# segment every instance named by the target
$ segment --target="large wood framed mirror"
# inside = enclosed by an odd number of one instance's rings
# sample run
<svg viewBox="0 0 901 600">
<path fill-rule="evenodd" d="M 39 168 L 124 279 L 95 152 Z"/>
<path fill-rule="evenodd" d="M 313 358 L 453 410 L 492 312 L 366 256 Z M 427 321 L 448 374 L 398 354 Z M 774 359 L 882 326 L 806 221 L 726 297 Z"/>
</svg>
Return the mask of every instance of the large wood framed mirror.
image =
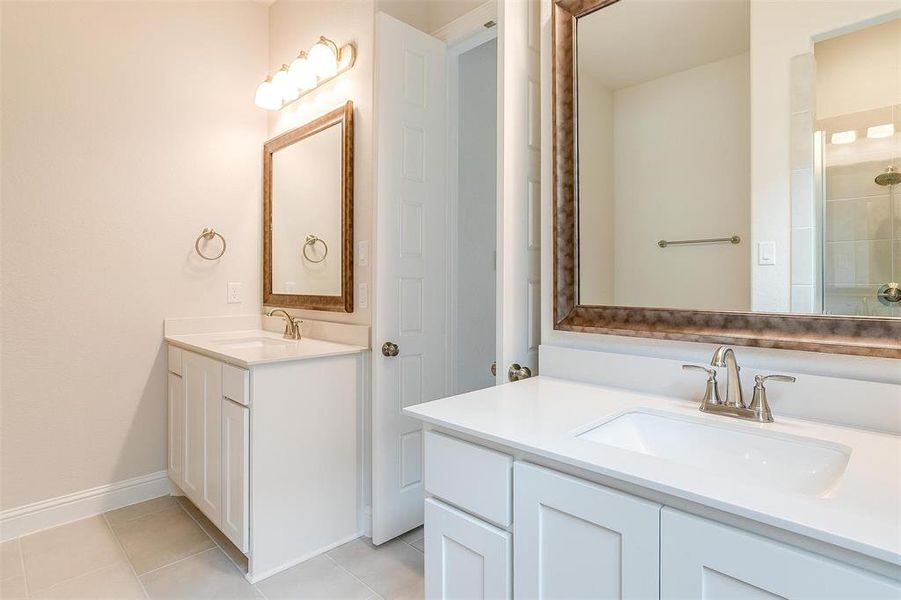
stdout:
<svg viewBox="0 0 901 600">
<path fill-rule="evenodd" d="M 264 146 L 263 170 L 263 305 L 353 313 L 353 104 L 349 100 L 345 105 L 307 124 L 271 139 Z"/>
<path fill-rule="evenodd" d="M 901 358 L 901 60 L 901 12 L 873 2 L 838 8 L 827 0 L 754 4 L 753 0 L 557 0 L 553 7 L 552 39 L 553 55 L 554 327 L 561 330 L 861 355 Z M 764 44 L 773 70 L 752 67 L 753 44 Z M 851 21 L 830 20 L 840 9 Z M 818 24 L 828 22 L 830 31 L 817 31 Z M 770 150 L 763 145 L 778 138 Z"/>
</svg>

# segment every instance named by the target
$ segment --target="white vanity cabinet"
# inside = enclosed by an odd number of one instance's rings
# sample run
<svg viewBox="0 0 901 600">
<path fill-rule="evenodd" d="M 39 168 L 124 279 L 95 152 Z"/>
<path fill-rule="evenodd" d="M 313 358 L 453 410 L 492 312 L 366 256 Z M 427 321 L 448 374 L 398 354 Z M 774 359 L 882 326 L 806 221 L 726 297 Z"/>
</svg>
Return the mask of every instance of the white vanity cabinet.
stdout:
<svg viewBox="0 0 901 600">
<path fill-rule="evenodd" d="M 171 344 L 169 350 L 168 400 L 169 478 L 248 559 L 248 580 L 259 580 L 362 535 L 360 480 L 360 416 L 362 412 L 360 378 L 364 358 L 359 350 L 312 340 L 295 346 L 319 353 L 288 360 L 274 350 L 276 360 L 241 365 L 210 355 Z M 323 347 L 333 354 L 321 354 Z"/>
<path fill-rule="evenodd" d="M 222 422 L 222 362 L 192 352 L 184 352 L 182 362 L 182 377 L 184 400 L 183 475 L 181 487 L 189 499 L 215 524 L 220 525 L 222 507 L 222 448 L 221 444 Z"/>
<path fill-rule="evenodd" d="M 428 496 L 425 507 L 426 595 L 427 599 L 478 598 L 555 599 L 594 598 L 663 599 L 667 600 L 740 598 L 745 599 L 901 599 L 900 582 L 809 551 L 687 513 L 554 470 L 514 459 L 511 455 L 432 430 L 424 432 L 425 488 Z"/>
<path fill-rule="evenodd" d="M 664 600 L 741 598 L 750 600 L 783 598 L 819 600 L 836 599 L 897 600 L 901 595 L 898 582 L 833 560 L 744 531 L 669 508 L 663 508 L 661 520 L 661 582 L 660 597 Z"/>
<path fill-rule="evenodd" d="M 612 598 L 650 599 L 658 597 L 659 557 L 659 525 L 660 505 L 592 483 L 529 464 L 517 462 L 514 469 L 514 506 L 515 528 L 514 549 L 516 598 Z"/>
</svg>

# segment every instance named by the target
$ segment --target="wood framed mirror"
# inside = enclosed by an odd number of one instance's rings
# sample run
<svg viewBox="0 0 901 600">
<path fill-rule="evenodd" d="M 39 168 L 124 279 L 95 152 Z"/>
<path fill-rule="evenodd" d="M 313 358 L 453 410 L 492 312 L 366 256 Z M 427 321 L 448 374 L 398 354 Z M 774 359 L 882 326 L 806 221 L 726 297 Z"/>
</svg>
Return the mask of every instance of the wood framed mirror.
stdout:
<svg viewBox="0 0 901 600">
<path fill-rule="evenodd" d="M 784 165 L 777 149 L 768 164 L 782 170 L 784 194 L 768 192 L 751 169 L 752 135 L 758 140 L 772 134 L 766 119 L 752 119 L 752 83 L 759 94 L 764 84 L 751 77 L 779 78 L 750 69 L 753 39 L 770 39 L 752 35 L 749 0 L 678 2 L 662 0 L 556 0 L 552 8 L 553 202 L 553 316 L 555 330 L 871 356 L 901 358 L 901 174 L 901 107 L 899 71 L 886 72 L 883 96 L 862 98 L 878 86 L 849 83 L 849 63 L 879 64 L 879 51 L 889 57 L 901 50 L 901 19 L 896 12 L 843 24 L 834 33 L 809 31 L 799 18 L 795 36 L 808 41 L 813 53 L 785 57 L 784 129 L 774 128 L 785 148 Z M 766 19 L 757 18 L 754 26 L 766 27 Z"/>
<path fill-rule="evenodd" d="M 263 305 L 340 312 L 353 312 L 353 104 L 349 100 L 345 105 L 302 126 L 265 142 L 263 157 Z"/>
</svg>

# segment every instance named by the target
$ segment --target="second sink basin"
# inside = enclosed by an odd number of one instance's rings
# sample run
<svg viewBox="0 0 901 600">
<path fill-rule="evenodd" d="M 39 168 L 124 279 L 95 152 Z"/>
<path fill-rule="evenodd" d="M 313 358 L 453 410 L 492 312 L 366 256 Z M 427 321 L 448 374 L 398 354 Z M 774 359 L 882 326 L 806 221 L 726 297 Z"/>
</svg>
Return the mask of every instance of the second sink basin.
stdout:
<svg viewBox="0 0 901 600">
<path fill-rule="evenodd" d="M 658 411 L 638 410 L 625 413 L 579 434 L 579 438 L 700 469 L 723 477 L 759 485 L 765 485 L 785 491 L 817 496 L 825 496 L 842 477 L 852 450 L 841 444 L 775 432 L 766 432 L 722 425 Z"/>
</svg>

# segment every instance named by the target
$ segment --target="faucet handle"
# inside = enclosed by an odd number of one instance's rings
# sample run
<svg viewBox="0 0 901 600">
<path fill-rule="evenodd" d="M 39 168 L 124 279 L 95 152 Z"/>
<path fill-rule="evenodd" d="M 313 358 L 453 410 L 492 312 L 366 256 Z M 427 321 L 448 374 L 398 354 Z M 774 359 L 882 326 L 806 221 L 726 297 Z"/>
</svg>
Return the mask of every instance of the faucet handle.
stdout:
<svg viewBox="0 0 901 600">
<path fill-rule="evenodd" d="M 766 375 L 755 375 L 755 383 L 752 400 L 749 409 L 755 413 L 756 420 L 760 422 L 773 422 L 772 412 L 768 403 L 766 390 L 764 383 L 770 380 L 780 382 L 792 383 L 796 382 L 796 378 L 792 376 L 777 374 Z"/>
<path fill-rule="evenodd" d="M 682 371 L 701 371 L 707 373 L 707 379 L 705 392 L 701 400 L 701 405 L 702 409 L 709 405 L 718 405 L 722 403 L 719 394 L 716 369 L 692 364 L 682 364 Z"/>
<path fill-rule="evenodd" d="M 794 383 L 797 379 L 792 376 L 783 375 L 779 374 L 772 374 L 767 376 L 757 375 L 755 377 L 755 389 L 758 385 L 763 388 L 763 383 L 769 380 L 780 382 Z"/>
</svg>

